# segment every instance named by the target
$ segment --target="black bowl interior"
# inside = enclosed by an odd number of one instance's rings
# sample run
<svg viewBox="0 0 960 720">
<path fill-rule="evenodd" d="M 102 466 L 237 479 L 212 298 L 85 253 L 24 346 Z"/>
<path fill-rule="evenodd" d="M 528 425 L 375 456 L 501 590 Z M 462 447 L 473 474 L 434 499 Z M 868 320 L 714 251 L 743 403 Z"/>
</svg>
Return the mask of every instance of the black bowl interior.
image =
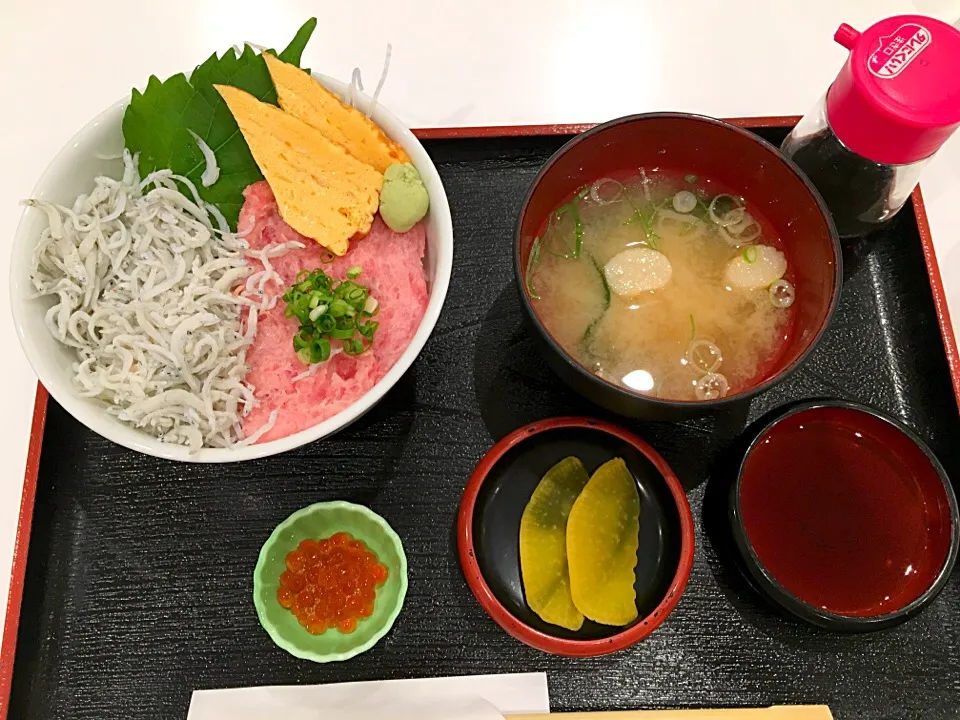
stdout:
<svg viewBox="0 0 960 720">
<path fill-rule="evenodd" d="M 489 472 L 479 491 L 473 515 L 474 547 L 479 568 L 492 592 L 507 611 L 527 625 L 545 634 L 566 639 L 589 640 L 603 639 L 621 633 L 626 628 L 603 625 L 587 620 L 579 631 L 572 631 L 544 622 L 524 603 L 519 556 L 519 532 L 522 513 L 534 490 L 545 472 L 557 462 L 571 455 L 580 458 L 590 473 L 606 461 L 616 457 L 623 458 L 638 484 L 641 505 L 638 558 L 635 583 L 639 623 L 651 614 L 665 597 L 679 565 L 681 545 L 681 529 L 679 512 L 666 482 L 652 462 L 626 441 L 595 428 L 567 427 L 546 430 L 524 439 L 502 456 Z"/>
</svg>

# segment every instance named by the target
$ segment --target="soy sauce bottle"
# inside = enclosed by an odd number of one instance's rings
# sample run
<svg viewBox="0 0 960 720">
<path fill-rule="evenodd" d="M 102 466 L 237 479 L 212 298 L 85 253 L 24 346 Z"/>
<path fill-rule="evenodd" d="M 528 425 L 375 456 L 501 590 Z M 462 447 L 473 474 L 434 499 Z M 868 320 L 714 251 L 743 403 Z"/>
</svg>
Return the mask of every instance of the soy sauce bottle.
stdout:
<svg viewBox="0 0 960 720">
<path fill-rule="evenodd" d="M 862 33 L 843 23 L 833 38 L 850 51 L 847 61 L 823 98 L 795 127 L 780 149 L 804 171 L 819 191 L 830 210 L 841 238 L 858 238 L 885 224 L 900 210 L 918 183 L 922 168 L 960 125 L 960 31 L 949 25 L 924 16 L 908 15 L 885 18 Z"/>
</svg>

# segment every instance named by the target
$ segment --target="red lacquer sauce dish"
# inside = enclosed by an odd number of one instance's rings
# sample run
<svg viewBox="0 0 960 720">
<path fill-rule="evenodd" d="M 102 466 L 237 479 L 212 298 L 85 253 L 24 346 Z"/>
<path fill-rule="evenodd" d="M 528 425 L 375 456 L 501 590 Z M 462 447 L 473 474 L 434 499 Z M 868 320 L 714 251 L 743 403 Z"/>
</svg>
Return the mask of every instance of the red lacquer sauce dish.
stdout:
<svg viewBox="0 0 960 720">
<path fill-rule="evenodd" d="M 457 539 L 460 562 L 466 581 L 480 605 L 503 630 L 525 644 L 548 653 L 571 657 L 595 657 L 623 650 L 649 637 L 665 621 L 677 605 L 690 576 L 694 558 L 694 522 L 682 484 L 665 460 L 644 440 L 618 426 L 590 418 L 562 417 L 538 421 L 517 429 L 496 443 L 477 465 L 464 490 L 457 519 Z M 528 607 L 523 590 L 519 553 L 520 525 L 524 509 L 546 470 L 570 455 L 580 458 L 590 471 L 613 458 L 622 458 L 636 481 L 641 507 L 635 582 L 637 618 L 626 627 L 604 625 L 587 620 L 576 632 L 545 622 Z"/>
<path fill-rule="evenodd" d="M 958 553 L 958 504 L 945 471 L 924 443 L 904 425 L 867 407 L 840 401 L 823 401 L 797 405 L 761 430 L 747 451 L 730 498 L 734 538 L 751 579 L 776 604 L 805 621 L 835 630 L 860 631 L 879 629 L 904 621 L 932 601 L 947 581 Z"/>
</svg>

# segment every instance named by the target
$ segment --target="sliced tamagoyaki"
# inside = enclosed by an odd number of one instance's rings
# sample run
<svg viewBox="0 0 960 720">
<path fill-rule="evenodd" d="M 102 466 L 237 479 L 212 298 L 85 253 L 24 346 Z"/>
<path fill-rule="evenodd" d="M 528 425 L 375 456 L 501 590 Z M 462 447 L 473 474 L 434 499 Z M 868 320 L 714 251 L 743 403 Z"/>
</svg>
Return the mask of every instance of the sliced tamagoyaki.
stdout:
<svg viewBox="0 0 960 720">
<path fill-rule="evenodd" d="M 357 159 L 308 124 L 272 105 L 261 102 L 247 92 L 231 86 L 216 85 L 238 124 L 256 162 L 274 193 L 282 219 L 299 233 L 316 241 L 337 255 L 346 254 L 353 235 L 369 233 L 377 208 L 384 175 L 370 165 Z"/>
<path fill-rule="evenodd" d="M 280 107 L 286 112 L 318 130 L 329 140 L 341 147 L 357 159 L 370 165 L 383 174 L 390 165 L 411 162 L 410 157 L 400 145 L 386 136 L 380 128 L 361 111 L 345 104 L 339 98 L 306 72 L 292 64 L 286 63 L 269 53 L 262 54 L 276 89 Z"/>
</svg>

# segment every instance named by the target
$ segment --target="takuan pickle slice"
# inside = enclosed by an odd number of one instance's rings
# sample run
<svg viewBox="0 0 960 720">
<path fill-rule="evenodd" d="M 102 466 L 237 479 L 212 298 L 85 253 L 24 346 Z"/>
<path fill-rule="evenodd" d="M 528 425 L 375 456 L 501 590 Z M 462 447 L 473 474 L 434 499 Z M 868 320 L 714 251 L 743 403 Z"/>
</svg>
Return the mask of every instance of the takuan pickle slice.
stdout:
<svg viewBox="0 0 960 720">
<path fill-rule="evenodd" d="M 583 615 L 596 622 L 616 626 L 625 626 L 637 618 L 635 583 L 638 545 L 640 501 L 635 480 L 622 459 L 616 458 L 599 467 L 579 495 L 570 512 L 567 524 L 567 549 L 571 592 L 574 604 Z"/>
<path fill-rule="evenodd" d="M 589 476 L 582 462 L 577 457 L 568 457 L 551 467 L 540 481 L 524 510 L 520 526 L 520 555 L 522 580 L 527 603 L 534 612 L 546 622 L 572 630 L 580 630 L 585 618 L 574 604 L 571 594 L 567 560 L 567 528 L 568 516 L 577 498 L 589 480 Z"/>
</svg>

